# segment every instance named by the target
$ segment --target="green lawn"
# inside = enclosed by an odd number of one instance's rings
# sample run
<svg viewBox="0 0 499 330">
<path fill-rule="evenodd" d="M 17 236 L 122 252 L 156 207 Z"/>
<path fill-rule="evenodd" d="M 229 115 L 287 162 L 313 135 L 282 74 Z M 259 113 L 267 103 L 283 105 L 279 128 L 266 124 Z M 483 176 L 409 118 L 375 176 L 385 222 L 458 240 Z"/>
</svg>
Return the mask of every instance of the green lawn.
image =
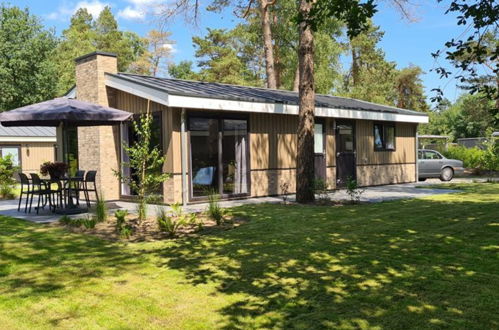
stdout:
<svg viewBox="0 0 499 330">
<path fill-rule="evenodd" d="M 464 192 L 422 199 L 343 207 L 282 206 L 272 205 L 247 206 L 232 210 L 249 216 L 253 221 L 236 229 L 200 237 L 171 241 L 127 244 L 110 242 L 9 218 L 0 218 L 0 322 L 2 329 L 51 328 L 57 326 L 65 328 L 304 328 L 445 328 L 478 329 L 499 328 L 499 184 L 458 185 Z"/>
</svg>

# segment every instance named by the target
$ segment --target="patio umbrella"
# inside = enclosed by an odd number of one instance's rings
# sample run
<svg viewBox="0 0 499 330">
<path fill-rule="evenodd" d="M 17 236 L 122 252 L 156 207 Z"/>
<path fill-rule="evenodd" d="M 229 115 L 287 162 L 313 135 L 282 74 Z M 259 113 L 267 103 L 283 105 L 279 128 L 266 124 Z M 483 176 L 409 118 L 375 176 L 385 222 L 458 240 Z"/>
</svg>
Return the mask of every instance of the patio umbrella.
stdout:
<svg viewBox="0 0 499 330">
<path fill-rule="evenodd" d="M 131 118 L 132 114 L 128 112 L 87 102 L 66 98 L 55 98 L 55 99 L 22 107 L 12 110 L 0 113 L 0 123 L 4 126 L 58 126 L 62 124 L 65 126 L 86 126 L 109 125 L 118 124 Z"/>
</svg>

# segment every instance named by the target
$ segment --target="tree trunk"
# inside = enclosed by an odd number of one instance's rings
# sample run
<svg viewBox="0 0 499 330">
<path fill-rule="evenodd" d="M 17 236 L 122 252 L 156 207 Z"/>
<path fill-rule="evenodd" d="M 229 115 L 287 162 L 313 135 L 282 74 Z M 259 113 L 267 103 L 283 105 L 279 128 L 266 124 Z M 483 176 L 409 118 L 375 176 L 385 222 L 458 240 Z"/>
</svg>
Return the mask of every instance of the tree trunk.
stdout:
<svg viewBox="0 0 499 330">
<path fill-rule="evenodd" d="M 293 91 L 298 93 L 299 89 L 300 73 L 299 64 L 298 64 L 295 71 L 295 75 L 293 83 Z"/>
<path fill-rule="evenodd" d="M 358 86 L 359 82 L 359 65 L 358 60 L 359 62 L 359 56 L 354 48 L 352 47 L 351 51 L 352 57 L 352 83 L 354 87 Z M 351 41 L 350 44 L 352 44 Z"/>
<path fill-rule="evenodd" d="M 301 22 L 299 28 L 299 47 L 298 51 L 299 67 L 299 117 L 297 155 L 296 186 L 296 202 L 303 203 L 314 201 L 314 191 L 313 187 L 314 181 L 314 119 L 315 102 L 314 81 L 314 42 L 313 33 L 310 25 L 305 22 Z M 307 18 L 312 4 L 307 0 L 300 0 L 300 5 L 299 9 L 303 18 Z"/>
<path fill-rule="evenodd" d="M 275 89 L 277 88 L 275 72 L 275 64 L 274 59 L 272 39 L 271 24 L 269 10 L 268 11 L 270 3 L 266 0 L 260 0 L 259 3 L 260 3 L 262 26 L 263 42 L 264 48 L 266 69 L 267 83 L 267 87 Z"/>
</svg>

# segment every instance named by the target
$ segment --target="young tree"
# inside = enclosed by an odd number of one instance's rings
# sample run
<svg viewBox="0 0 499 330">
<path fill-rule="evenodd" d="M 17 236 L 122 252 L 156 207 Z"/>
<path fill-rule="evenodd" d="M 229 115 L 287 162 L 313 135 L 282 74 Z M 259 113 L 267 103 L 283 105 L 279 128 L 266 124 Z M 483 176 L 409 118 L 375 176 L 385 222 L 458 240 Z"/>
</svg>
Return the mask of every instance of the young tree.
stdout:
<svg viewBox="0 0 499 330">
<path fill-rule="evenodd" d="M 55 72 L 54 51 L 57 41 L 52 31 L 45 30 L 36 16 L 31 15 L 27 9 L 23 10 L 17 7 L 10 7 L 0 3 L 0 111 L 10 110 L 25 105 L 43 101 L 54 97 L 56 93 L 57 76 Z"/>
<path fill-rule="evenodd" d="M 157 191 L 158 187 L 171 176 L 161 171 L 163 165 L 165 160 L 161 150 L 157 147 L 151 144 L 151 138 L 152 132 L 151 127 L 153 118 L 149 111 L 141 116 L 139 120 L 133 122 L 134 131 L 137 136 L 137 142 L 131 146 L 123 145 L 123 148 L 128 157 L 129 161 L 122 165 L 130 168 L 132 174 L 126 175 L 120 170 L 115 170 L 114 173 L 121 181 L 129 185 L 131 190 L 137 193 L 138 203 L 138 218 L 140 222 L 145 219 L 147 215 L 147 206 L 150 195 Z"/>
</svg>

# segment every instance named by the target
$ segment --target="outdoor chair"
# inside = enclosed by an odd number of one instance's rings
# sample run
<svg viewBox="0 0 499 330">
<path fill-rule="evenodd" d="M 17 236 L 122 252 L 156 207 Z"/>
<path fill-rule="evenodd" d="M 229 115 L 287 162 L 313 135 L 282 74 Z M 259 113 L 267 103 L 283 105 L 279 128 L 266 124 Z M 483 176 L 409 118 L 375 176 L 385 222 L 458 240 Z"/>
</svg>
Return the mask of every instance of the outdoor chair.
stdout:
<svg viewBox="0 0 499 330">
<path fill-rule="evenodd" d="M 28 204 L 30 198 L 30 194 L 32 189 L 32 186 L 27 175 L 19 171 L 18 175 L 20 180 L 20 184 L 21 184 L 19 197 L 18 212 L 20 211 L 20 210 L 23 194 L 26 195 L 26 199 L 25 208 L 24 212 L 26 213 L 27 212 Z"/>
<path fill-rule="evenodd" d="M 39 209 L 44 207 L 48 201 L 50 209 L 51 207 L 53 211 L 55 211 L 57 199 L 56 198 L 52 204 L 52 195 L 58 196 L 61 206 L 62 204 L 62 189 L 59 182 L 57 181 L 58 189 L 52 189 L 51 184 L 45 184 L 36 173 L 31 173 L 32 189 L 31 188 L 30 199 L 29 212 L 31 212 L 34 194 L 38 196 L 38 199 L 36 209 L 36 213 L 39 214 Z M 40 202 L 42 204 L 40 207 Z"/>
<path fill-rule="evenodd" d="M 83 170 L 78 170 L 68 183 L 68 187 L 66 187 L 66 189 L 71 188 L 70 194 L 68 190 L 68 192 L 67 196 L 69 196 L 69 198 L 74 197 L 76 200 L 76 204 L 79 205 L 80 195 L 81 192 L 85 192 L 83 190 L 84 186 L 85 174 L 86 172 Z"/>
<path fill-rule="evenodd" d="M 90 200 L 89 193 L 92 192 L 95 194 L 97 202 L 99 199 L 96 183 L 96 177 L 97 171 L 88 171 L 85 176 L 85 178 L 82 183 L 82 187 L 81 191 L 84 193 L 87 205 L 87 207 L 90 207 Z"/>
</svg>

